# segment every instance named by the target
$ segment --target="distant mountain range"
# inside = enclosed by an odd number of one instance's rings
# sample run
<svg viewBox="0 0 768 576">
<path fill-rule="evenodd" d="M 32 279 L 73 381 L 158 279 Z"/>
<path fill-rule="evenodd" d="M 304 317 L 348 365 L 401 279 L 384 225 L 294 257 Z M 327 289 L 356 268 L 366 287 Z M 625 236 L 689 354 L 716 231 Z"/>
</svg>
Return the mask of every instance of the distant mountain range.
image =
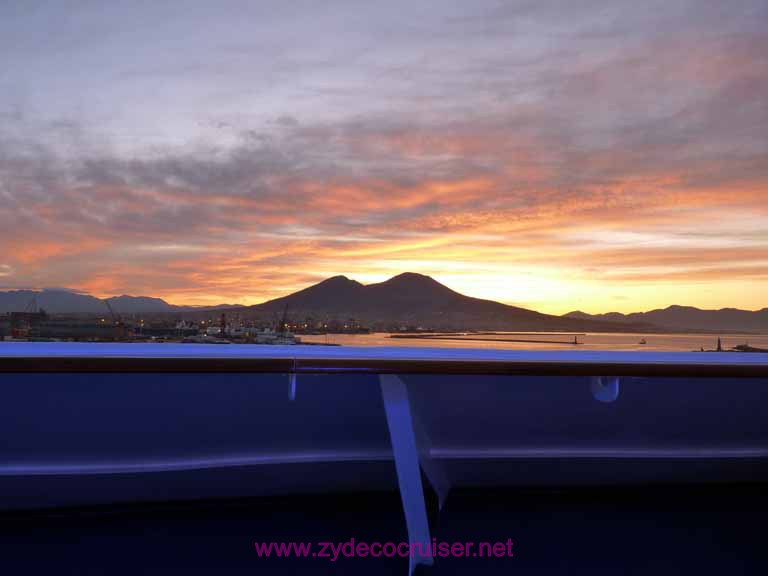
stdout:
<svg viewBox="0 0 768 576">
<path fill-rule="evenodd" d="M 184 314 L 189 317 L 209 316 L 212 311 L 229 310 L 243 317 L 273 320 L 284 313 L 296 320 L 311 318 L 346 321 L 349 317 L 371 327 L 418 326 L 444 330 L 486 330 L 592 332 L 625 331 L 629 332 L 674 331 L 727 331 L 768 332 L 768 307 L 755 312 L 729 308 L 720 310 L 701 310 L 693 307 L 671 306 L 662 310 L 630 314 L 611 313 L 592 315 L 577 311 L 560 316 L 550 315 L 493 301 L 469 297 L 454 291 L 428 276 L 414 273 L 403 273 L 380 283 L 365 285 L 344 276 L 336 276 L 289 295 L 252 306 L 222 305 L 210 307 L 180 306 L 172 305 L 159 298 L 130 296 L 124 295 L 107 299 L 118 314 Z M 104 301 L 95 297 L 66 290 L 52 289 L 40 291 L 20 290 L 0 293 L 0 313 L 24 310 L 34 298 L 38 307 L 55 314 L 109 314 Z"/>
<path fill-rule="evenodd" d="M 109 314 L 105 301 L 93 296 L 62 289 L 47 289 L 40 291 L 20 290 L 0 292 L 0 313 L 24 311 L 32 304 L 38 308 L 54 314 Z M 233 307 L 227 304 L 211 307 L 181 306 L 172 305 L 159 298 L 123 295 L 115 297 L 107 298 L 115 312 L 121 314 L 158 314 L 217 309 Z"/>
<path fill-rule="evenodd" d="M 645 323 L 667 330 L 726 331 L 768 332 L 768 307 L 757 311 L 750 311 L 731 308 L 726 308 L 718 310 L 704 310 L 693 307 L 673 305 L 663 309 L 658 309 L 647 312 L 624 314 L 616 312 L 592 315 L 578 311 L 567 313 L 564 317 L 585 320 L 593 320 L 623 324 L 628 323 Z"/>
</svg>

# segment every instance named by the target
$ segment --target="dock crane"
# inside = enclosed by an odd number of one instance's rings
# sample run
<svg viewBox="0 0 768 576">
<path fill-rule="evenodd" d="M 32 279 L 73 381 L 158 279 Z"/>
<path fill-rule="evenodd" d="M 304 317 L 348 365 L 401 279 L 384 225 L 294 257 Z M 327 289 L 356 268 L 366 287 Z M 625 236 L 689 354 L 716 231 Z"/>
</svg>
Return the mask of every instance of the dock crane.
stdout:
<svg viewBox="0 0 768 576">
<path fill-rule="evenodd" d="M 288 305 L 285 305 L 282 314 L 278 319 L 277 313 L 274 314 L 275 324 L 274 332 L 278 334 L 283 335 L 289 332 L 288 327 Z"/>
<path fill-rule="evenodd" d="M 11 336 L 15 339 L 20 339 L 29 338 L 35 326 L 42 321 L 46 320 L 48 316 L 44 309 L 39 307 L 37 301 L 36 296 L 33 296 L 26 306 L 23 312 L 10 312 Z"/>
<path fill-rule="evenodd" d="M 115 329 L 115 340 L 123 340 L 127 335 L 127 329 L 126 325 L 121 316 L 114 311 L 108 299 L 103 299 L 110 313 L 112 320 L 113 325 Z"/>
</svg>

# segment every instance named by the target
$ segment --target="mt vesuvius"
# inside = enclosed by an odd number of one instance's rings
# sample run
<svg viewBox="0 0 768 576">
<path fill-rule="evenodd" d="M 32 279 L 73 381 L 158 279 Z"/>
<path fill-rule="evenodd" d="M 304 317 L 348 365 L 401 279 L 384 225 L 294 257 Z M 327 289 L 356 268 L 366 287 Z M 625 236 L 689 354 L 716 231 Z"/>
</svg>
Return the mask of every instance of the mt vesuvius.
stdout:
<svg viewBox="0 0 768 576">
<path fill-rule="evenodd" d="M 649 325 L 627 323 L 620 326 L 612 322 L 548 315 L 522 308 L 463 295 L 447 287 L 430 277 L 415 273 L 403 273 L 380 283 L 365 285 L 344 276 L 335 276 L 295 293 L 240 310 L 246 315 L 269 317 L 286 312 L 293 320 L 307 317 L 345 320 L 350 317 L 372 326 L 391 326 L 397 324 L 412 326 L 422 326 L 438 330 L 568 331 L 590 331 L 647 330 Z"/>
</svg>

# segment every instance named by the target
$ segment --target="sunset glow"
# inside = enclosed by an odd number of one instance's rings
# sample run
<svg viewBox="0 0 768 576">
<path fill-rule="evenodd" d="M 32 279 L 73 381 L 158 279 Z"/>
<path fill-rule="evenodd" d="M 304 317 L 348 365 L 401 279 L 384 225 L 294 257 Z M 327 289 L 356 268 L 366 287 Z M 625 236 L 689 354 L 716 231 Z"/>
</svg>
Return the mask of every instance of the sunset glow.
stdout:
<svg viewBox="0 0 768 576">
<path fill-rule="evenodd" d="M 463 2 L 411 13 L 396 1 L 366 7 L 353 3 L 283 7 L 281 3 L 231 3 L 233 10 L 217 12 L 216 3 L 192 2 L 187 13 L 171 18 L 162 6 L 151 7 L 153 27 L 144 27 L 128 7 L 81 8 L 62 21 L 13 3 L 0 11 L 0 289 L 65 287 L 101 296 L 127 294 L 156 296 L 178 304 L 260 303 L 340 273 L 367 284 L 407 271 L 427 274 L 459 292 L 552 313 L 649 310 L 674 304 L 755 309 L 768 306 L 768 13 L 765 2 L 702 3 L 695 11 L 683 2 L 616 2 L 597 12 L 589 2 L 531 3 Z M 136 21 L 128 34 L 113 35 L 114 22 Z"/>
</svg>

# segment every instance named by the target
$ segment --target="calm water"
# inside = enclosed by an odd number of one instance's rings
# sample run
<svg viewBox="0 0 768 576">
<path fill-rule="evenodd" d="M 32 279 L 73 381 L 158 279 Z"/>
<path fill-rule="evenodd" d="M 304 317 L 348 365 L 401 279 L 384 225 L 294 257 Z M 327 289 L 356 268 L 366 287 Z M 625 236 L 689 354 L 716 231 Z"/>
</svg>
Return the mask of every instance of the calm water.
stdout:
<svg viewBox="0 0 768 576">
<path fill-rule="evenodd" d="M 483 336 L 483 338 L 492 338 L 497 341 L 474 341 L 390 338 L 388 333 L 377 333 L 373 334 L 335 335 L 322 336 L 302 335 L 302 340 L 307 342 L 330 343 L 348 346 L 392 346 L 515 349 L 532 349 L 536 350 L 567 349 L 640 351 L 686 351 L 716 349 L 718 334 L 644 334 L 612 333 L 587 333 L 578 335 L 579 345 L 530 342 L 506 342 L 500 340 L 506 338 L 515 339 L 573 341 L 573 334 L 530 334 L 525 335 L 501 334 L 497 336 Z M 747 343 L 753 347 L 768 348 L 768 335 L 735 335 L 720 335 L 724 349 Z M 645 345 L 638 344 L 643 337 L 647 341 Z"/>
</svg>

